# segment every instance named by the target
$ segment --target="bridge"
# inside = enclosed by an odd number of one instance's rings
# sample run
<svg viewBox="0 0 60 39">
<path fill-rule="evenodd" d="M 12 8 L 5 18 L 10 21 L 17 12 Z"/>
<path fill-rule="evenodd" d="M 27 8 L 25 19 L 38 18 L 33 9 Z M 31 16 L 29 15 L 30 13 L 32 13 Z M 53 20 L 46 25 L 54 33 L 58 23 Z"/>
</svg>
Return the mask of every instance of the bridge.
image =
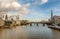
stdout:
<svg viewBox="0 0 60 39">
<path fill-rule="evenodd" d="M 32 26 L 34 25 L 39 26 L 39 24 L 43 24 L 40 22 L 29 22 L 29 25 Z M 43 25 L 45 25 L 44 23 Z"/>
</svg>

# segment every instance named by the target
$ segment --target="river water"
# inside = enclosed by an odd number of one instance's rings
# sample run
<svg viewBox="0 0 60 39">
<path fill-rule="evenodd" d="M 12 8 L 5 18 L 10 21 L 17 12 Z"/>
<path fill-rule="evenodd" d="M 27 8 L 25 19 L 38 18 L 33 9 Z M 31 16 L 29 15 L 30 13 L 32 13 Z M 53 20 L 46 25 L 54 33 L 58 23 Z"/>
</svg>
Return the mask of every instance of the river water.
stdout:
<svg viewBox="0 0 60 39">
<path fill-rule="evenodd" d="M 0 29 L 0 39 L 60 39 L 60 31 L 51 29 L 46 26 L 48 25 L 42 26 L 41 24 L 38 26 L 34 25 L 30 26 L 31 25 L 22 26 L 18 26 L 11 28 Z"/>
</svg>

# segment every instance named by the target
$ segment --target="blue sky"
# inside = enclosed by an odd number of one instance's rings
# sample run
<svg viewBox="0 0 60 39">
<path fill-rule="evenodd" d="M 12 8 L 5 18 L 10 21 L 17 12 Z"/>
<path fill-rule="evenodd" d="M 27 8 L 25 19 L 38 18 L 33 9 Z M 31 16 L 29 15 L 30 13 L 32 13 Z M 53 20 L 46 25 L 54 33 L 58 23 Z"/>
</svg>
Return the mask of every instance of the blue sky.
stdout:
<svg viewBox="0 0 60 39">
<path fill-rule="evenodd" d="M 23 16 L 22 19 L 31 19 L 31 20 L 35 20 L 36 19 L 36 20 L 47 19 L 50 18 L 50 14 L 51 14 L 51 9 L 53 9 L 53 13 L 54 13 L 54 15 L 60 15 L 60 0 L 47 0 L 48 1 L 44 0 L 41 2 L 41 0 L 19 0 L 19 2 L 20 4 L 28 4 L 29 2 L 30 5 L 28 9 L 30 12 L 28 12 L 29 13 Z M 41 3 L 45 1 L 45 3 Z M 36 3 L 35 2 L 36 2 Z M 35 3 L 35 4 L 34 4 Z"/>
<path fill-rule="evenodd" d="M 15 9 L 17 10 L 14 12 L 14 15 L 15 13 L 19 13 L 22 14 L 20 17 L 21 19 L 28 19 L 28 20 L 42 20 L 43 19 L 43 20 L 46 20 L 50 18 L 50 14 L 51 14 L 51 8 L 53 10 L 54 15 L 59 15 L 60 16 L 60 0 L 16 0 L 17 2 L 15 2 L 15 0 L 14 0 L 14 2 L 12 3 L 12 9 L 14 10 Z M 9 10 L 11 7 L 9 8 L 10 4 L 9 3 L 7 5 L 4 3 L 5 4 L 4 6 L 5 6 L 6 9 L 8 7 Z M 19 7 L 19 9 L 18 8 Z M 16 12 L 16 11 L 18 11 Z M 3 0 L 4 1 L 4 0 Z M 6 1 L 7 1 L 7 0 Z M 5 5 L 6 5 L 6 6 Z M 2 7 L 3 8 L 3 7 Z M 10 13 L 10 12 L 9 12 Z M 12 13 L 13 13 L 13 12 Z"/>
</svg>

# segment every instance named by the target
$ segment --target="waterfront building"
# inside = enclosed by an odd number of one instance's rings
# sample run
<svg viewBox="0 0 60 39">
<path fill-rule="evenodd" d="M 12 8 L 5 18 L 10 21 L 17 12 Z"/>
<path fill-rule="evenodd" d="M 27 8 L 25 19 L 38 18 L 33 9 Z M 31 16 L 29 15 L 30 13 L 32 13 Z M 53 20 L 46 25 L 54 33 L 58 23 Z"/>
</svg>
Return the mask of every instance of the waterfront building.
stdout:
<svg viewBox="0 0 60 39">
<path fill-rule="evenodd" d="M 4 26 L 4 21 L 2 17 L 0 17 L 0 26 Z"/>
<path fill-rule="evenodd" d="M 53 16 L 53 23 L 57 25 L 59 25 L 60 23 L 60 16 Z"/>
<path fill-rule="evenodd" d="M 51 21 L 50 21 L 52 25 L 55 24 L 55 25 L 59 25 L 60 23 L 60 16 L 53 15 L 53 10 L 51 10 Z"/>
<path fill-rule="evenodd" d="M 0 27 L 4 25 L 3 13 L 2 15 L 0 12 Z"/>
<path fill-rule="evenodd" d="M 19 14 L 17 14 L 16 19 L 16 25 L 19 26 L 21 25 L 21 23 L 19 19 Z"/>
<path fill-rule="evenodd" d="M 8 20 L 8 15 L 6 15 L 5 18 L 5 20 Z"/>
</svg>

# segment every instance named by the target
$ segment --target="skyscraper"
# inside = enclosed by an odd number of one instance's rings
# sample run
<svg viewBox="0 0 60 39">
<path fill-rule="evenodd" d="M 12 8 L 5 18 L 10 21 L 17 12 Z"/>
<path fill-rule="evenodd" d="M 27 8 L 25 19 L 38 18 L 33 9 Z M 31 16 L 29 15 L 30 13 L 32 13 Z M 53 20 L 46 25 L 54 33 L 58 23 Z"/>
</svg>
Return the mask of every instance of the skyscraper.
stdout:
<svg viewBox="0 0 60 39">
<path fill-rule="evenodd" d="M 5 19 L 6 20 L 8 20 L 8 16 L 6 14 Z"/>
<path fill-rule="evenodd" d="M 51 24 L 53 24 L 53 10 L 51 10 Z"/>
</svg>

